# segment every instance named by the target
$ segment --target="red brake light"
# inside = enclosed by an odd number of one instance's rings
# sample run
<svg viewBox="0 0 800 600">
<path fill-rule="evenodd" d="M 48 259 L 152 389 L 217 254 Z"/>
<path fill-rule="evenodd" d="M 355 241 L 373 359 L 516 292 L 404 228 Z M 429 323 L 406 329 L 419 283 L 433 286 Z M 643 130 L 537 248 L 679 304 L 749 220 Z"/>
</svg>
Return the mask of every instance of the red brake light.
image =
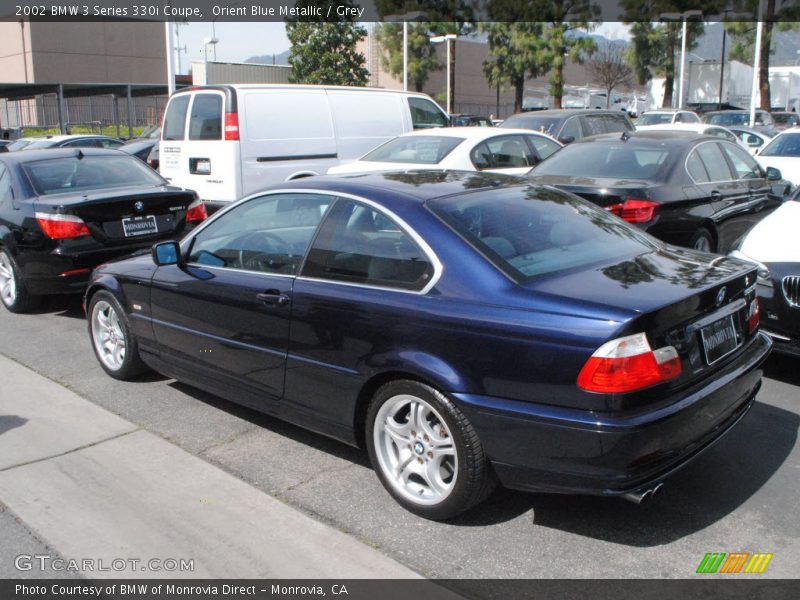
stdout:
<svg viewBox="0 0 800 600">
<path fill-rule="evenodd" d="M 239 126 L 238 113 L 225 112 L 224 131 L 224 139 L 227 141 L 234 141 L 239 140 Z"/>
<path fill-rule="evenodd" d="M 586 391 L 604 393 L 623 393 L 641 389 L 679 377 L 682 370 L 681 362 L 676 349 L 670 345 L 652 351 L 644 333 L 640 333 L 608 342 L 595 351 L 581 370 L 577 380 L 577 385 Z"/>
<path fill-rule="evenodd" d="M 760 322 L 760 303 L 757 296 L 751 303 L 749 307 L 747 320 L 748 326 L 748 330 L 750 334 L 754 333 L 758 329 Z"/>
<path fill-rule="evenodd" d="M 634 223 L 642 223 L 647 222 L 653 219 L 658 209 L 659 203 L 647 200 L 628 199 L 623 202 L 606 207 L 607 210 L 629 222 Z"/>
<path fill-rule="evenodd" d="M 64 239 L 80 237 L 90 235 L 89 231 L 83 220 L 76 216 L 72 215 L 44 213 L 36 212 L 35 217 L 38 224 L 46 236 L 52 239 Z"/>
<path fill-rule="evenodd" d="M 186 223 L 204 221 L 207 217 L 207 213 L 206 208 L 202 200 L 196 200 L 187 208 L 186 219 Z"/>
</svg>

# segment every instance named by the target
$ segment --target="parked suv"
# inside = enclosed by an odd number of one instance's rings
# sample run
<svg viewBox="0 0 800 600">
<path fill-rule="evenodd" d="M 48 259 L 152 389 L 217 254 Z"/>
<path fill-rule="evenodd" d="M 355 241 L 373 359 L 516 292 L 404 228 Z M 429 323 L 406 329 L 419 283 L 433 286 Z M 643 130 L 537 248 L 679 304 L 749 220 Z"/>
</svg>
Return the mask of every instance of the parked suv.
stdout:
<svg viewBox="0 0 800 600">
<path fill-rule="evenodd" d="M 589 109 L 585 110 L 565 109 L 548 110 L 522 113 L 511 116 L 500 125 L 501 128 L 527 129 L 548 134 L 565 144 L 590 136 L 601 134 L 628 131 L 634 131 L 634 126 L 626 114 L 619 111 Z"/>
</svg>

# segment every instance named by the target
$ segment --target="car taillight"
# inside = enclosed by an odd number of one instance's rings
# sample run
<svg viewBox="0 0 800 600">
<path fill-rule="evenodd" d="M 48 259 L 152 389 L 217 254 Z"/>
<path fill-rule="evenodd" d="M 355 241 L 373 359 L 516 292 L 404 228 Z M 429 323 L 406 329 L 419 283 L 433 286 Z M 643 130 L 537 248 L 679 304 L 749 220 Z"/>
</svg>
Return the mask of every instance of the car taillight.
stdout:
<svg viewBox="0 0 800 600">
<path fill-rule="evenodd" d="M 225 113 L 224 130 L 224 139 L 227 141 L 234 141 L 239 140 L 239 126 L 238 113 Z"/>
<path fill-rule="evenodd" d="M 623 393 L 641 389 L 676 378 L 682 371 L 681 363 L 676 348 L 667 346 L 652 351 L 644 332 L 608 342 L 595 351 L 581 370 L 577 380 L 577 385 L 586 391 L 604 393 Z"/>
<path fill-rule="evenodd" d="M 35 212 L 35 219 L 46 236 L 52 239 L 65 239 L 91 235 L 88 229 L 82 218 L 72 215 L 43 213 Z"/>
<path fill-rule="evenodd" d="M 748 325 L 748 330 L 750 334 L 754 333 L 758 329 L 760 322 L 760 303 L 757 296 L 750 304 L 748 311 L 747 321 Z"/>
<path fill-rule="evenodd" d="M 187 208 L 186 219 L 186 223 L 204 221 L 207 217 L 207 213 L 206 208 L 202 200 L 196 200 Z"/>
<path fill-rule="evenodd" d="M 627 222 L 636 223 L 648 222 L 654 218 L 659 206 L 657 202 L 646 200 L 628 199 L 621 203 L 611 205 L 605 208 L 610 212 L 622 218 Z"/>
</svg>

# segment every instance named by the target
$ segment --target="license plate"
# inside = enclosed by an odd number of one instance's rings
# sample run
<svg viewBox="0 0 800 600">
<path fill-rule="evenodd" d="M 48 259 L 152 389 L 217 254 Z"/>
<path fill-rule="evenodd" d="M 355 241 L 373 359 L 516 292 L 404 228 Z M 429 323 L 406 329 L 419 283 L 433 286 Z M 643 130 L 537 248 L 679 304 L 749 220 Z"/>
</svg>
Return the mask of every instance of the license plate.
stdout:
<svg viewBox="0 0 800 600">
<path fill-rule="evenodd" d="M 154 234 L 158 232 L 157 222 L 155 216 L 150 215 L 146 216 L 143 216 L 127 218 L 122 219 L 122 225 L 124 234 L 126 237 L 130 237 Z"/>
<path fill-rule="evenodd" d="M 195 173 L 200 174 L 207 175 L 211 173 L 210 160 L 201 160 L 197 162 L 195 168 Z"/>
<path fill-rule="evenodd" d="M 709 365 L 717 362 L 738 348 L 740 344 L 734 325 L 733 316 L 728 316 L 713 323 L 705 327 L 700 330 L 706 360 Z"/>
</svg>

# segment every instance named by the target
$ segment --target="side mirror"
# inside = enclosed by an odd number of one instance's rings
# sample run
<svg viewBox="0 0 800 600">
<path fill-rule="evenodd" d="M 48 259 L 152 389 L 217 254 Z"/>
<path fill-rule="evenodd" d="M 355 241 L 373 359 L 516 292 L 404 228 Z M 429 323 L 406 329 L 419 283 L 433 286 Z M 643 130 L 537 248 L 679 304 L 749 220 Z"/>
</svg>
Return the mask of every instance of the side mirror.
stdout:
<svg viewBox="0 0 800 600">
<path fill-rule="evenodd" d="M 766 179 L 769 181 L 778 181 L 782 179 L 782 175 L 780 170 L 774 167 L 767 167 L 766 172 Z"/>
<path fill-rule="evenodd" d="M 569 144 L 575 141 L 575 137 L 573 136 L 568 136 L 570 135 L 566 136 L 560 137 L 557 139 L 563 144 Z"/>
<path fill-rule="evenodd" d="M 156 243 L 152 248 L 152 256 L 154 263 L 158 266 L 174 265 L 179 263 L 180 259 L 180 247 L 178 243 L 174 241 Z"/>
</svg>

